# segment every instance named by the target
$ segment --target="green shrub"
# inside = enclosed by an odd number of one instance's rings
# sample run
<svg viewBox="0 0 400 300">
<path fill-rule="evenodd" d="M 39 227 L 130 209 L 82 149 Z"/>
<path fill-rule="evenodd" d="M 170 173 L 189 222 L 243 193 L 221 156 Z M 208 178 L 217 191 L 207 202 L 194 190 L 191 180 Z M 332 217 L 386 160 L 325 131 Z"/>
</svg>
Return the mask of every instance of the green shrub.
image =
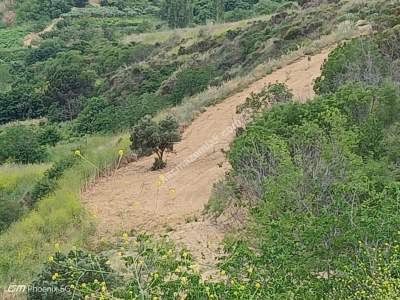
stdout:
<svg viewBox="0 0 400 300">
<path fill-rule="evenodd" d="M 264 270 L 260 273 L 268 282 L 265 298 L 277 299 L 294 298 L 317 299 L 359 299 L 357 292 L 373 299 L 378 295 L 397 295 L 397 252 L 392 256 L 379 259 L 378 265 L 390 270 L 380 269 L 360 254 L 359 241 L 365 242 L 371 248 L 383 249 L 398 240 L 399 214 L 395 208 L 400 194 L 396 171 L 388 162 L 395 163 L 397 144 L 394 140 L 397 133 L 399 90 L 392 85 L 384 84 L 378 87 L 367 87 L 362 84 L 350 84 L 340 88 L 336 93 L 317 98 L 304 104 L 292 103 L 276 106 L 263 112 L 231 146 L 229 157 L 233 170 L 231 174 L 241 195 L 232 199 L 248 206 L 254 222 L 247 230 L 248 240 L 238 255 L 237 246 L 224 264 L 228 273 L 238 272 L 241 265 L 252 264 Z M 372 279 L 377 284 L 369 289 L 368 284 Z M 381 144 L 389 146 L 387 152 Z"/>
<path fill-rule="evenodd" d="M 51 119 L 56 121 L 71 120 L 76 117 L 81 110 L 86 98 L 93 93 L 95 81 L 95 75 L 93 71 L 81 68 L 85 62 L 83 57 L 76 51 L 70 51 L 59 56 L 52 62 L 47 71 L 47 79 L 48 83 L 47 94 L 48 101 L 51 108 Z"/>
<path fill-rule="evenodd" d="M 105 99 L 100 97 L 97 97 L 88 99 L 84 108 L 79 114 L 74 123 L 73 130 L 79 133 L 83 134 L 87 134 L 99 132 L 110 132 L 116 129 L 119 124 L 118 123 L 120 116 L 116 113 L 116 109 Z"/>
<path fill-rule="evenodd" d="M 10 90 L 3 92 L 0 91 L 0 124 L 7 123 L 16 120 L 24 120 L 30 118 L 36 118 L 44 115 L 45 109 L 45 105 L 42 98 L 44 96 L 36 91 L 36 86 L 26 83 L 19 83 L 12 86 Z"/>
<path fill-rule="evenodd" d="M 43 176 L 24 197 L 24 203 L 31 207 L 39 200 L 47 196 L 51 193 L 55 191 L 58 186 L 58 181 L 67 169 L 71 168 L 76 161 L 76 158 L 71 156 L 61 160 L 57 162 L 49 169 L 44 172 Z"/>
<path fill-rule="evenodd" d="M 157 156 L 153 165 L 153 170 L 158 170 L 164 168 L 166 164 L 163 160 L 164 152 L 173 150 L 174 143 L 179 142 L 181 138 L 180 132 L 178 130 L 179 125 L 175 119 L 171 117 L 168 117 L 162 120 L 158 123 L 152 121 L 150 116 L 145 116 L 133 129 L 131 135 L 131 143 L 132 141 L 131 149 L 141 155 L 147 155 L 155 153 Z"/>
<path fill-rule="evenodd" d="M 272 105 L 286 103 L 292 100 L 293 95 L 286 85 L 282 83 L 276 83 L 274 84 L 269 84 L 263 88 L 260 92 L 256 93 L 252 92 L 249 97 L 246 98 L 245 102 L 237 106 L 236 113 L 246 113 L 253 116 Z"/>
<path fill-rule="evenodd" d="M 45 265 L 44 268 L 35 281 L 32 282 L 31 288 L 28 292 L 27 298 L 31 300 L 69 299 L 76 298 L 82 299 L 93 294 L 104 295 L 107 289 L 112 287 L 115 283 L 116 277 L 109 265 L 106 257 L 96 255 L 80 250 L 73 250 L 66 255 L 60 252 L 56 252 L 54 256 L 50 256 L 48 261 Z"/>
<path fill-rule="evenodd" d="M 58 125 L 50 123 L 44 123 L 46 124 L 41 124 L 41 125 L 38 130 L 39 130 L 38 137 L 40 144 L 44 146 L 46 145 L 55 146 L 62 138 L 60 130 L 58 126 Z"/>
<path fill-rule="evenodd" d="M 322 94 L 336 91 L 340 86 L 349 81 L 358 82 L 363 82 L 367 84 L 373 85 L 381 83 L 385 78 L 389 76 L 389 61 L 385 60 L 378 47 L 370 38 L 356 38 L 351 41 L 344 43 L 330 53 L 328 59 L 323 63 L 321 76 L 316 79 L 314 89 L 317 94 Z"/>
<path fill-rule="evenodd" d="M 213 67 L 209 66 L 202 67 L 198 67 L 188 68 L 183 70 L 176 75 L 175 83 L 173 88 L 170 93 L 171 97 L 172 104 L 179 104 L 185 96 L 191 96 L 204 90 L 209 86 L 214 77 L 215 71 Z"/>
<path fill-rule="evenodd" d="M 53 58 L 58 54 L 56 53 L 62 52 L 65 46 L 64 46 L 62 42 L 56 39 L 48 39 L 50 40 L 45 40 L 41 43 L 40 43 L 39 47 L 29 49 L 29 51 L 26 58 L 26 62 L 29 64 L 35 64 L 33 63 L 44 61 L 48 59 Z"/>
<path fill-rule="evenodd" d="M 28 163 L 33 163 L 42 161 L 46 158 L 47 154 L 46 148 L 40 144 L 39 135 L 37 130 L 30 126 L 18 125 L 6 127 L 0 131 L 0 163 L 8 161 L 27 164 Z"/>
</svg>

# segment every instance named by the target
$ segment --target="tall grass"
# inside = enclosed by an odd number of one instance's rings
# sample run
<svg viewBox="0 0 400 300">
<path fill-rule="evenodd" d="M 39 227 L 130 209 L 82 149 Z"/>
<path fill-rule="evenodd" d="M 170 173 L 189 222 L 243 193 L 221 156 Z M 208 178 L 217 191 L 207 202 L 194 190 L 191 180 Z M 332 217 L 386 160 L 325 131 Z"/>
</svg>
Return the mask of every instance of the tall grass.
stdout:
<svg viewBox="0 0 400 300">
<path fill-rule="evenodd" d="M 119 149 L 127 149 L 129 142 L 127 136 L 95 136 L 86 139 L 80 146 L 81 152 L 87 161 L 83 159 L 64 174 L 59 182 L 59 187 L 55 192 L 39 202 L 35 209 L 29 213 L 18 222 L 14 224 L 4 233 L 0 237 L 0 286 L 7 286 L 10 282 L 23 283 L 29 283 L 35 274 L 39 271 L 42 264 L 54 250 L 54 244 L 59 243 L 62 249 L 67 250 L 77 246 L 84 247 L 86 239 L 94 228 L 94 219 L 85 209 L 80 200 L 80 195 L 82 187 L 95 177 L 100 176 L 105 169 L 111 166 L 116 162 Z M 65 145 L 59 150 L 72 155 L 77 145 Z"/>
<path fill-rule="evenodd" d="M 7 164 L 0 167 L 0 189 L 13 190 L 17 189 L 18 186 L 25 187 L 29 186 L 35 182 L 43 173 L 49 166 L 49 164 L 35 164 L 27 165 Z"/>
</svg>

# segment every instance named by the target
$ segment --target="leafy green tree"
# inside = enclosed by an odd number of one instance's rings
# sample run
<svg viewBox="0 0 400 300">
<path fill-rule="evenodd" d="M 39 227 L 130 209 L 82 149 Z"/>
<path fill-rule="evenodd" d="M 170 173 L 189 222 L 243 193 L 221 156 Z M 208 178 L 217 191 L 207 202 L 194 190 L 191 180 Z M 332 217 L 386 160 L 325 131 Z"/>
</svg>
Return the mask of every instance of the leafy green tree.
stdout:
<svg viewBox="0 0 400 300">
<path fill-rule="evenodd" d="M 259 93 L 252 92 L 249 97 L 247 97 L 244 103 L 237 106 L 237 113 L 243 113 L 249 117 L 254 116 L 269 106 L 277 104 L 281 104 L 290 102 L 294 96 L 284 83 L 276 83 L 274 84 L 269 84 L 262 89 Z"/>
<path fill-rule="evenodd" d="M 120 117 L 116 114 L 116 110 L 105 98 L 100 97 L 89 98 L 83 110 L 79 114 L 74 123 L 73 128 L 75 132 L 86 134 L 90 133 L 103 132 L 109 132 L 115 130 L 118 125 L 118 121 Z"/>
<path fill-rule="evenodd" d="M 204 66 L 202 67 L 197 67 L 189 68 L 185 69 L 178 73 L 176 77 L 175 84 L 171 92 L 172 102 L 176 104 L 180 103 L 182 99 L 186 96 L 191 96 L 204 90 L 208 87 L 214 77 L 215 71 L 212 66 Z"/>
<path fill-rule="evenodd" d="M 47 60 L 47 59 L 55 57 L 59 52 L 63 51 L 64 47 L 63 43 L 59 40 L 55 39 L 51 39 L 49 40 L 45 40 L 36 48 L 30 48 L 26 58 L 26 62 L 29 64 L 32 64 L 36 62 L 43 61 Z"/>
<path fill-rule="evenodd" d="M 186 27 L 192 23 L 193 19 L 193 0 L 164 0 L 161 4 L 161 9 L 160 13 L 162 18 L 167 21 L 170 27 L 175 28 L 181 28 Z"/>
<path fill-rule="evenodd" d="M 133 128 L 130 139 L 132 140 L 131 149 L 141 155 L 148 155 L 153 153 L 157 156 L 153 165 L 153 170 L 163 169 L 166 165 L 163 159 L 164 153 L 167 151 L 172 151 L 175 143 L 181 141 L 181 136 L 178 123 L 174 118 L 169 116 L 157 123 L 153 121 L 150 116 L 146 116 Z"/>
<path fill-rule="evenodd" d="M 84 98 L 90 96 L 94 90 L 95 76 L 94 72 L 81 68 L 85 63 L 84 59 L 76 51 L 72 51 L 59 56 L 56 60 L 49 68 L 47 72 L 48 87 L 47 92 L 47 97 L 52 109 L 52 118 L 56 120 L 71 120 L 76 117 L 82 108 Z"/>
<path fill-rule="evenodd" d="M 26 164 L 29 163 L 34 163 L 42 161 L 46 158 L 47 154 L 46 148 L 40 144 L 38 132 L 30 126 L 18 125 L 7 127 L 1 130 L 0 135 L 0 163 L 4 163 L 5 161 L 9 161 Z"/>
<path fill-rule="evenodd" d="M 377 45 L 374 41 L 369 38 L 356 38 L 351 41 L 344 43 L 330 53 L 328 58 L 324 63 L 321 69 L 321 76 L 316 79 L 314 89 L 317 94 L 322 94 L 336 91 L 340 86 L 349 81 L 356 82 L 363 82 L 370 85 L 375 85 L 381 83 L 389 74 L 389 61 L 384 58 Z"/>
<path fill-rule="evenodd" d="M 12 121 L 17 120 L 21 120 L 43 116 L 45 112 L 45 104 L 43 100 L 43 96 L 37 93 L 34 86 L 30 84 L 26 83 L 18 83 L 13 86 L 11 90 L 4 92 L 0 92 L 0 125 Z"/>
<path fill-rule="evenodd" d="M 45 146 L 46 145 L 55 146 L 62 138 L 61 133 L 57 125 L 52 123 L 46 123 L 42 125 L 39 128 L 38 138 L 41 145 Z"/>
</svg>

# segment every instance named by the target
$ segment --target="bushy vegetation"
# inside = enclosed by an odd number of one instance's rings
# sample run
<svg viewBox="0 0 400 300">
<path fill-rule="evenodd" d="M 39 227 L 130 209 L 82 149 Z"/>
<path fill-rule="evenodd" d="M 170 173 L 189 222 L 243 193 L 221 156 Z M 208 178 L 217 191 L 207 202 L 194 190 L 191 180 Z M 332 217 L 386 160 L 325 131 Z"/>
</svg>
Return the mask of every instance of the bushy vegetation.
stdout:
<svg viewBox="0 0 400 300">
<path fill-rule="evenodd" d="M 127 150 L 129 143 L 128 136 L 92 136 L 67 144 L 60 144 L 50 151 L 51 160 L 56 161 L 62 158 L 74 156 L 74 152 L 79 148 L 81 156 L 77 157 L 78 161 L 70 168 L 66 169 L 62 176 L 57 181 L 58 188 L 37 202 L 34 210 L 29 212 L 20 221 L 12 223 L 7 230 L 0 235 L 0 280 L 1 284 L 7 284 L 12 280 L 23 282 L 33 279 L 40 269 L 40 261 L 46 261 L 48 256 L 54 252 L 53 244 L 59 243 L 62 249 L 71 249 L 75 246 L 82 248 L 89 235 L 93 232 L 93 216 L 86 211 L 80 200 L 81 189 L 89 182 L 115 165 L 119 158 L 119 150 Z M 37 179 L 41 177 L 39 173 L 31 184 L 32 187 Z"/>
<path fill-rule="evenodd" d="M 96 298 L 109 299 L 133 299 L 138 296 L 142 299 L 217 299 L 221 297 L 228 299 L 248 299 L 249 294 L 256 299 L 263 299 L 264 293 L 262 278 L 258 276 L 254 267 L 250 265 L 245 266 L 243 274 L 234 273 L 229 274 L 223 269 L 203 280 L 200 271 L 200 267 L 194 260 L 190 253 L 184 249 L 176 249 L 174 245 L 165 239 L 157 240 L 143 233 L 132 238 L 125 232 L 120 239 L 118 252 L 108 253 L 112 257 L 106 262 L 104 258 L 81 252 L 77 256 L 75 251 L 69 254 L 70 259 L 58 252 L 53 256 L 49 256 L 45 269 L 33 285 L 40 287 L 46 287 L 51 286 L 68 287 L 68 293 Z M 115 284 L 115 271 L 111 271 L 110 267 L 122 266 L 123 277 Z M 84 265 L 92 265 L 93 273 L 87 270 Z M 41 297 L 29 299 L 50 299 Z M 93 263 L 100 260 L 101 263 L 96 265 Z M 81 274 L 86 275 L 79 278 L 75 278 Z M 99 275 L 104 275 L 100 280 Z"/>
<path fill-rule="evenodd" d="M 36 300 L 43 299 L 70 299 L 76 297 L 80 299 L 84 299 L 96 294 L 97 295 L 105 294 L 106 288 L 111 288 L 116 279 L 116 277 L 109 265 L 108 259 L 103 256 L 99 256 L 79 250 L 74 250 L 65 255 L 60 252 L 56 252 L 54 256 L 49 256 L 47 265 L 39 277 L 32 284 L 33 289 L 28 294 L 28 299 Z M 56 248 L 60 248 L 57 244 Z"/>
<path fill-rule="evenodd" d="M 152 169 L 157 170 L 164 168 L 166 163 L 163 158 L 166 151 L 173 151 L 174 144 L 181 140 L 181 136 L 179 130 L 179 126 L 177 122 L 174 118 L 169 116 L 157 123 L 151 120 L 150 116 L 146 116 L 136 125 L 133 128 L 130 139 L 132 143 L 130 148 L 139 155 L 147 155 L 155 153 L 157 156 L 155 159 Z"/>
<path fill-rule="evenodd" d="M 233 143 L 228 157 L 233 169 L 226 184 L 217 189 L 211 207 L 238 205 L 248 208 L 253 216 L 252 224 L 246 230 L 247 240 L 233 240 L 227 249 L 233 256 L 225 265 L 230 273 L 247 264 L 256 264 L 267 283 L 265 298 L 387 299 L 398 297 L 397 277 L 399 229 L 397 205 L 399 195 L 398 158 L 391 155 L 398 146 L 393 144 L 397 130 L 400 113 L 400 92 L 396 84 L 388 81 L 390 73 L 382 74 L 381 80 L 375 81 L 360 80 L 359 75 L 368 74 L 369 69 L 360 70 L 348 69 L 344 81 L 329 81 L 332 77 L 344 74 L 332 68 L 358 62 L 359 47 L 353 47 L 358 43 L 373 43 L 371 38 L 361 38 L 343 46 L 334 51 L 323 67 L 321 81 L 333 82 L 326 94 L 303 104 L 293 102 L 274 106 L 269 110 L 264 110 Z M 373 69 L 383 67 L 380 60 L 370 60 Z M 248 104 L 263 96 L 263 92 L 248 99 Z M 235 255 L 238 248 L 241 254 Z"/>
<path fill-rule="evenodd" d="M 6 127 L 0 130 L 0 164 L 6 162 L 26 163 L 24 164 L 39 162 L 43 161 L 47 156 L 46 149 L 40 142 L 38 132 L 31 126 L 18 125 L 14 126 Z"/>
<path fill-rule="evenodd" d="M 50 163 L 14 167 L 18 170 L 15 182 L 0 185 L 0 281 L 4 283 L 33 281 L 37 287 L 69 287 L 65 294 L 28 294 L 31 299 L 58 299 L 75 297 L 132 299 L 137 295 L 145 299 L 181 298 L 186 299 L 283 299 L 287 298 L 394 299 L 398 296 L 398 215 L 400 151 L 399 48 L 398 6 L 391 1 L 314 1 L 198 0 L 194 1 L 104 0 L 97 6 L 90 6 L 84 1 L 16 1 L 12 7 L 16 13 L 15 23 L 0 24 L 0 123 L 46 117 L 41 125 L 6 125 L 0 129 L 0 180 L 9 180 L 9 163 Z M 248 209 L 251 223 L 246 224 L 244 235 L 225 241 L 226 256 L 218 267 L 217 276 L 204 280 L 190 254 L 185 250 L 177 250 L 167 241 L 156 242 L 146 236 L 124 237 L 116 260 L 123 262 L 124 270 L 116 274 L 111 253 L 104 253 L 111 261 L 100 255 L 78 250 L 70 251 L 74 246 L 83 247 L 93 228 L 92 219 L 79 200 L 82 187 L 117 163 L 129 145 L 128 136 L 84 136 L 131 130 L 131 149 L 142 154 L 157 153 L 154 169 L 164 168 L 163 154 L 179 140 L 178 123 L 170 118 L 154 123 L 151 116 L 181 103 L 212 86 L 218 86 L 230 79 L 249 74 L 259 65 L 310 44 L 333 29 L 340 22 L 353 24 L 359 20 L 371 25 L 379 34 L 356 39 L 339 46 L 329 57 L 315 86 L 318 97 L 305 104 L 291 103 L 292 95 L 284 84 L 269 85 L 260 93 L 251 95 L 237 111 L 249 113 L 252 123 L 238 135 L 228 156 L 232 167 L 226 181 L 216 185 L 208 210 L 218 216 L 230 204 Z M 22 39 L 29 31 L 41 31 L 50 20 L 61 17 L 52 30 L 41 34 L 30 47 L 22 47 Z M 235 21 L 266 14 L 274 14 L 232 24 L 210 25 L 227 21 Z M 170 32 L 167 28 L 188 27 L 208 23 L 200 28 L 185 28 Z M 54 243 L 62 247 L 52 257 Z M 127 35 L 136 37 L 129 44 Z M 39 265 L 48 260 L 43 269 Z"/>
</svg>

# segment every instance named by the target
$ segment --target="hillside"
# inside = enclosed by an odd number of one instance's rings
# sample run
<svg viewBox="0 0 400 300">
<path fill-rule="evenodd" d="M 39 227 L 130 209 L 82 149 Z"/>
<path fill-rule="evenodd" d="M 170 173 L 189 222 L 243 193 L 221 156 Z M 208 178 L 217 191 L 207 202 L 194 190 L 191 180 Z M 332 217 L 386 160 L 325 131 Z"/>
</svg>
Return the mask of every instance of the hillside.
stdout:
<svg viewBox="0 0 400 300">
<path fill-rule="evenodd" d="M 186 0 L 27 1 L 4 1 L 1 6 L 0 47 L 0 274 L 4 298 L 31 299 L 396 299 L 400 297 L 398 278 L 398 259 L 399 139 L 400 95 L 399 40 L 400 4 L 396 1 L 351 1 Z M 9 289 L 11 283 L 22 287 Z"/>
</svg>

